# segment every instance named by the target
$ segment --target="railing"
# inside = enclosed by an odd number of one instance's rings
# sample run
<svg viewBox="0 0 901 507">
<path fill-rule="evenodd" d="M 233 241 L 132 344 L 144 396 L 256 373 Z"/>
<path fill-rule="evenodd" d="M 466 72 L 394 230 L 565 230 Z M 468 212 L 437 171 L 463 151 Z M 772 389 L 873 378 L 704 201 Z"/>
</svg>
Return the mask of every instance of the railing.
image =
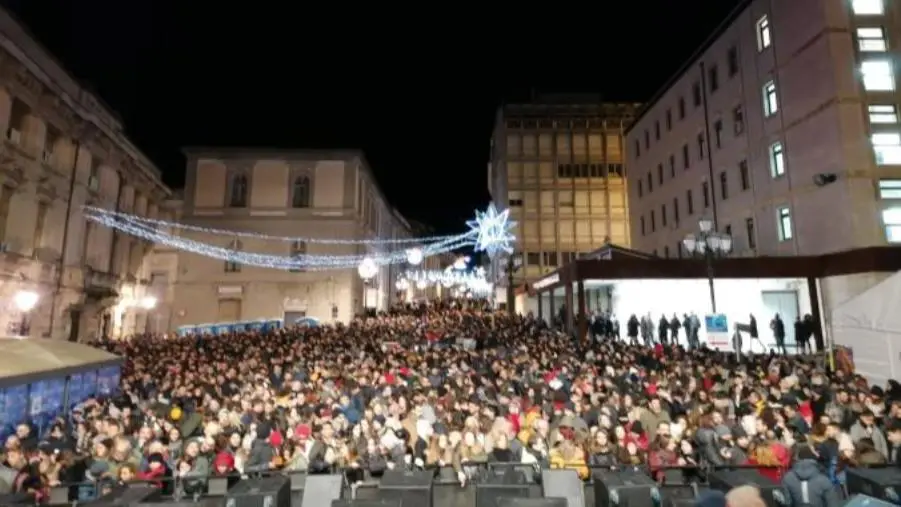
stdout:
<svg viewBox="0 0 901 507">
<path fill-rule="evenodd" d="M 249 477 L 261 477 L 281 475 L 290 477 L 292 505 L 299 507 L 307 477 L 319 475 L 344 475 L 344 498 L 377 499 L 380 474 L 371 474 L 367 469 L 351 467 L 325 474 L 311 474 L 306 471 L 274 471 L 226 476 L 210 475 L 206 476 L 177 478 L 170 477 L 148 480 L 135 480 L 127 482 L 129 486 L 163 484 L 164 499 L 175 501 L 197 501 L 203 498 L 225 497 L 230 481 L 245 480 Z M 587 507 L 594 507 L 594 487 L 593 478 L 595 470 L 632 470 L 648 473 L 648 466 L 602 466 L 573 463 L 560 468 L 550 467 L 547 463 L 527 464 L 520 462 L 473 462 L 460 465 L 460 469 L 465 471 L 467 478 L 465 485 L 459 482 L 456 468 L 448 466 L 426 467 L 435 473 L 434 487 L 435 507 L 466 507 L 475 505 L 475 486 L 492 475 L 501 475 L 503 471 L 512 468 L 525 472 L 533 496 L 540 497 L 542 493 L 541 471 L 553 469 L 588 469 L 592 472 L 584 482 L 584 497 Z M 779 468 L 742 465 L 716 467 L 692 465 L 661 467 L 655 470 L 663 473 L 659 484 L 664 496 L 692 498 L 697 486 L 706 484 L 707 475 L 713 470 Z M 76 501 L 80 503 L 96 499 L 111 482 L 111 478 L 100 480 L 61 484 L 52 488 L 45 505 L 69 505 Z M 682 481 L 676 480 L 681 475 Z"/>
<path fill-rule="evenodd" d="M 113 289 L 117 286 L 117 279 L 114 274 L 94 269 L 90 266 L 86 266 L 85 273 L 85 279 L 84 283 L 86 287 L 91 287 Z"/>
</svg>

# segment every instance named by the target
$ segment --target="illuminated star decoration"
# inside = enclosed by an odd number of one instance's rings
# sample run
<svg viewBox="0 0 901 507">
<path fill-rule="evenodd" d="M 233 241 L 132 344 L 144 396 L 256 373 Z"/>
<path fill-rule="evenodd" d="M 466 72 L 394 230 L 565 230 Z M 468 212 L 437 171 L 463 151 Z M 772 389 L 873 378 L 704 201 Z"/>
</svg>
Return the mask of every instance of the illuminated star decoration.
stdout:
<svg viewBox="0 0 901 507">
<path fill-rule="evenodd" d="M 475 251 L 486 251 L 490 257 L 494 257 L 498 252 L 512 253 L 515 236 L 512 232 L 517 223 L 509 219 L 509 208 L 499 213 L 494 203 L 490 203 L 485 212 L 476 211 L 476 218 L 466 222 L 476 237 Z"/>
</svg>

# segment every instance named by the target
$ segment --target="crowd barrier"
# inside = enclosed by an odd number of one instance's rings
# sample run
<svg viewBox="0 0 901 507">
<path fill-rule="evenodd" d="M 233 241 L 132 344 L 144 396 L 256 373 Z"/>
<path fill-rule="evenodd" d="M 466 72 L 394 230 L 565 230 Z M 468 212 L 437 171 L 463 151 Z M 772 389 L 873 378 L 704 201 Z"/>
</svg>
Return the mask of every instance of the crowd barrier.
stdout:
<svg viewBox="0 0 901 507">
<path fill-rule="evenodd" d="M 583 481 L 583 495 L 587 507 L 595 507 L 593 482 L 594 470 L 632 470 L 651 475 L 647 466 L 600 466 L 575 463 L 561 467 L 551 467 L 547 463 L 527 464 L 520 462 L 473 462 L 461 464 L 461 469 L 466 470 L 468 479 L 465 485 L 461 485 L 455 468 L 450 466 L 431 467 L 435 474 L 433 485 L 436 500 L 433 507 L 475 507 L 476 486 L 492 474 L 501 474 L 504 470 L 513 469 L 526 472 L 531 481 L 528 485 L 539 497 L 541 493 L 541 471 L 556 469 L 590 469 L 589 477 Z M 241 481 L 253 478 L 280 475 L 290 477 L 292 507 L 300 505 L 307 478 L 327 475 L 348 477 L 363 472 L 362 481 L 354 484 L 344 481 L 345 496 L 363 500 L 376 499 L 380 479 L 361 468 L 346 468 L 326 474 L 310 474 L 305 471 L 273 471 L 248 474 L 241 477 Z M 135 480 L 127 483 L 132 486 L 175 482 L 167 487 L 172 493 L 164 496 L 165 501 L 175 502 L 179 501 L 196 502 L 206 498 L 221 498 L 227 494 L 229 477 L 209 475 L 204 477 L 170 478 L 149 481 Z M 714 470 L 730 470 L 771 468 L 776 469 L 780 467 L 759 467 L 755 465 L 740 465 L 721 467 L 685 465 L 655 468 L 667 477 L 660 482 L 660 488 L 685 488 L 689 486 L 705 485 L 707 475 Z M 51 489 L 47 505 L 72 505 L 73 501 L 81 503 L 96 499 L 97 493 L 107 480 L 62 484 Z M 184 485 L 202 483 L 202 492 L 185 492 Z"/>
<path fill-rule="evenodd" d="M 283 319 L 263 319 L 257 320 L 204 324 L 179 326 L 176 331 L 179 336 L 183 337 L 191 335 L 217 335 L 248 331 L 265 332 L 280 329 L 285 326 Z M 293 322 L 288 323 L 288 326 L 298 325 L 302 326 L 315 327 L 319 325 L 320 321 L 314 317 L 302 317 Z"/>
</svg>

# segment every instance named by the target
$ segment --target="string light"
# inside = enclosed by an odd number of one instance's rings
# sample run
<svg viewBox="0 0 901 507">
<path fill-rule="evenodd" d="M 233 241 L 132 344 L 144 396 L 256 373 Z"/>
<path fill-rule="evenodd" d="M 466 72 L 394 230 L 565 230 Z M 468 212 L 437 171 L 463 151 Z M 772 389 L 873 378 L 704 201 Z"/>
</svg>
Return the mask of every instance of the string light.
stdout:
<svg viewBox="0 0 901 507">
<path fill-rule="evenodd" d="M 434 236 L 410 238 L 378 238 L 356 239 L 324 238 L 274 235 L 244 231 L 237 231 L 206 227 L 143 217 L 115 211 L 89 206 L 83 206 L 88 213 L 96 215 L 106 215 L 124 219 L 156 228 L 165 228 L 179 230 L 186 230 L 198 233 L 217 236 L 224 236 L 230 238 L 250 238 L 262 240 L 285 242 L 303 242 L 313 244 L 366 244 L 370 245 L 383 244 L 408 244 L 432 242 L 439 242 L 456 236 Z"/>
<path fill-rule="evenodd" d="M 499 214 L 492 203 L 486 212 L 476 211 L 476 221 L 466 222 L 471 229 L 464 234 L 416 238 L 376 239 L 338 239 L 277 236 L 202 227 L 148 218 L 91 207 L 84 207 L 86 219 L 121 232 L 173 248 L 225 261 L 261 267 L 289 270 L 306 270 L 310 271 L 355 268 L 359 270 L 365 265 L 366 274 L 373 267 L 407 262 L 412 265 L 420 264 L 424 258 L 468 247 L 489 252 L 512 251 L 511 242 L 516 240 L 509 231 L 516 223 L 510 221 L 508 211 Z M 250 238 L 274 241 L 301 241 L 310 243 L 356 245 L 381 245 L 385 251 L 364 254 L 334 255 L 313 255 L 305 253 L 285 256 L 241 251 L 236 249 L 202 242 L 170 233 L 166 229 L 191 231 L 203 234 L 229 236 L 232 245 L 236 238 Z M 416 248 L 402 247 L 413 242 L 421 243 Z M 385 248 L 391 245 L 401 247 L 392 250 Z"/>
</svg>

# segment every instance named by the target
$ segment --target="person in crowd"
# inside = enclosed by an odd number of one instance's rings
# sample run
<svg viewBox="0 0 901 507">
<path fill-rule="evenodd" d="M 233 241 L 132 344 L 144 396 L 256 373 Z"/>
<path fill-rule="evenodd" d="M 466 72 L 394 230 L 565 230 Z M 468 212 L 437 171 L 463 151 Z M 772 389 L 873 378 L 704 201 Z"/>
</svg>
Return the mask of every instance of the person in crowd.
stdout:
<svg viewBox="0 0 901 507">
<path fill-rule="evenodd" d="M 750 353 L 737 365 L 730 354 L 705 347 L 696 334 L 700 325 L 694 312 L 660 318 L 652 344 L 639 343 L 640 320 L 632 315 L 625 324 L 627 339 L 617 338 L 613 315 L 600 311 L 591 330 L 597 339 L 572 338 L 530 316 L 510 316 L 476 300 L 450 300 L 402 305 L 343 324 L 177 337 L 143 336 L 94 344 L 126 358 L 116 394 L 88 398 L 41 433 L 27 421 L 6 430 L 2 461 L 12 490 L 41 492 L 44 484 L 64 485 L 86 480 L 94 486 L 71 486 L 71 497 L 87 501 L 118 481 L 143 480 L 173 494 L 198 495 L 206 491 L 208 477 L 228 477 L 230 485 L 241 478 L 277 472 L 344 473 L 351 485 L 382 476 L 389 470 L 444 470 L 464 486 L 479 478 L 487 463 L 513 462 L 536 468 L 570 468 L 587 480 L 589 467 L 640 466 L 659 479 L 669 466 L 756 465 L 764 476 L 789 484 L 810 472 L 803 458 L 791 463 L 792 449 L 811 449 L 827 480 L 836 486 L 845 467 L 901 460 L 901 386 L 874 389 L 864 378 L 843 370 L 831 371 L 812 356 Z M 678 343 L 679 329 L 685 331 L 686 343 Z"/>
<path fill-rule="evenodd" d="M 799 448 L 791 468 L 784 476 L 782 483 L 788 492 L 791 499 L 791 504 L 797 506 L 826 507 L 840 507 L 843 503 L 839 494 L 839 490 L 822 470 L 818 462 L 819 457 L 812 447 L 806 445 Z"/>
</svg>

